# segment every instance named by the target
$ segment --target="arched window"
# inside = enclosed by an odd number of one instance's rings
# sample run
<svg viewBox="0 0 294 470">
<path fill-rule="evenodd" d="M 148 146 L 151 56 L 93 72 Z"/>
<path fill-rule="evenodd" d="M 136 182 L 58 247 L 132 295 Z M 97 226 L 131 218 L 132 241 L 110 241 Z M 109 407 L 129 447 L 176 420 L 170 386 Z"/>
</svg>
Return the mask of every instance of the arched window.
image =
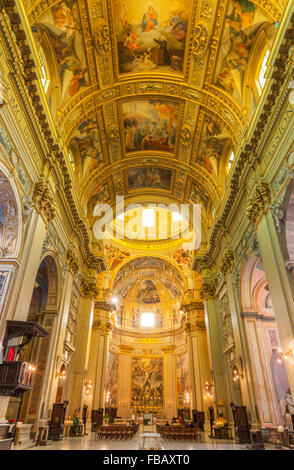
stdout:
<svg viewBox="0 0 294 470">
<path fill-rule="evenodd" d="M 75 173 L 75 163 L 73 155 L 70 149 L 68 152 L 68 154 L 71 166 L 73 173 L 74 175 Z"/>
<path fill-rule="evenodd" d="M 269 56 L 270 51 L 268 49 L 265 54 L 260 68 L 258 77 L 258 81 L 260 88 L 260 90 L 261 92 L 264 87 L 266 82 L 266 77 L 265 77 L 267 69 L 267 63 Z"/>
<path fill-rule="evenodd" d="M 229 171 L 232 165 L 235 158 L 235 155 L 233 151 L 232 151 L 229 158 L 227 167 L 228 171 Z"/>
<path fill-rule="evenodd" d="M 41 60 L 41 66 L 42 76 L 41 81 L 45 94 L 47 93 L 50 81 L 50 80 L 47 74 L 45 65 L 43 57 L 41 53 L 39 51 L 40 62 Z"/>
</svg>

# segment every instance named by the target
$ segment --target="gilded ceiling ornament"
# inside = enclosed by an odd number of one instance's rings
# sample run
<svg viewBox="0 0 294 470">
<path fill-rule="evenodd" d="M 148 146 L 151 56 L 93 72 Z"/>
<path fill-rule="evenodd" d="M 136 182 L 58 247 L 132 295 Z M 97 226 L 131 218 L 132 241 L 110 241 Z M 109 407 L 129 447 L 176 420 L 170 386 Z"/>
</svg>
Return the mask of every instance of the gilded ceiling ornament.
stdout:
<svg viewBox="0 0 294 470">
<path fill-rule="evenodd" d="M 109 52 L 110 50 L 110 41 L 109 32 L 106 24 L 100 24 L 95 31 L 93 40 L 95 49 L 96 50 L 98 54 L 103 55 Z"/>
<path fill-rule="evenodd" d="M 146 83 L 139 86 L 139 90 L 144 93 L 149 92 L 162 92 L 163 90 L 163 84 L 151 83 Z"/>
<path fill-rule="evenodd" d="M 195 28 L 193 34 L 192 50 L 195 55 L 200 57 L 203 56 L 206 51 L 208 47 L 209 41 L 209 35 L 208 30 L 204 24 L 197 24 Z"/>
<path fill-rule="evenodd" d="M 170 345 L 166 347 L 163 347 L 162 349 L 165 355 L 166 354 L 171 354 L 175 352 L 176 348 L 176 346 L 174 345 Z"/>
<path fill-rule="evenodd" d="M 267 208 L 270 201 L 270 192 L 268 184 L 264 182 L 260 181 L 257 185 L 252 196 L 250 198 L 247 205 L 246 210 L 246 214 L 250 221 L 254 222 L 261 214 Z"/>
<path fill-rule="evenodd" d="M 119 132 L 118 128 L 116 124 L 112 124 L 114 125 L 110 126 L 108 134 L 108 140 L 110 143 L 114 143 L 118 142 L 119 138 Z"/>
<path fill-rule="evenodd" d="M 186 146 L 190 144 L 192 139 L 192 129 L 187 126 L 186 126 L 182 128 L 181 135 L 181 140 L 182 144 Z"/>
<path fill-rule="evenodd" d="M 52 196 L 50 195 L 50 191 L 47 183 L 43 181 L 36 183 L 34 192 L 33 201 L 34 201 L 36 210 L 43 216 L 47 223 L 51 221 L 55 217 L 56 213 L 56 204 Z"/>
<path fill-rule="evenodd" d="M 213 7 L 214 3 L 210 2 L 206 1 L 208 2 L 203 2 L 201 7 L 200 18 L 203 18 L 207 20 L 211 20 L 212 19 L 213 11 Z"/>
</svg>

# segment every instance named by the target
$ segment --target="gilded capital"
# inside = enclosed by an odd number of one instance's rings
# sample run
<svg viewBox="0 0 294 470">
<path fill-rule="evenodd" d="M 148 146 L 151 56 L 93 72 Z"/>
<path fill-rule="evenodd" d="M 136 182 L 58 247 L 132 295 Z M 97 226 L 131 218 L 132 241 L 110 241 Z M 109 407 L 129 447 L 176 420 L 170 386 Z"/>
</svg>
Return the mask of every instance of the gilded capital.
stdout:
<svg viewBox="0 0 294 470">
<path fill-rule="evenodd" d="M 222 274 L 226 275 L 226 274 L 232 270 L 234 263 L 234 256 L 233 251 L 229 248 L 227 249 L 226 249 L 223 255 L 219 268 Z"/>
<path fill-rule="evenodd" d="M 214 299 L 218 283 L 216 277 L 207 277 L 202 279 L 202 286 L 200 294 L 202 298 L 206 299 L 206 300 L 210 299 Z"/>
<path fill-rule="evenodd" d="M 79 263 L 78 258 L 75 252 L 71 247 L 67 252 L 66 255 L 67 264 L 68 264 L 70 270 L 73 274 L 77 274 L 77 273 L 79 270 Z"/>
<path fill-rule="evenodd" d="M 267 183 L 261 181 L 257 185 L 254 191 L 247 204 L 246 210 L 246 214 L 250 221 L 255 222 L 258 217 L 263 213 L 268 206 L 270 201 L 270 192 L 269 187 Z"/>
<path fill-rule="evenodd" d="M 133 349 L 133 348 L 126 345 L 120 345 L 120 352 L 124 354 L 131 354 Z"/>
<path fill-rule="evenodd" d="M 34 203 L 37 211 L 45 220 L 48 223 L 55 217 L 56 213 L 56 204 L 53 198 L 50 194 L 50 191 L 47 183 L 43 181 L 39 181 L 35 186 L 33 198 Z"/>
<path fill-rule="evenodd" d="M 168 346 L 163 348 L 164 355 L 165 354 L 173 354 L 175 352 L 176 348 L 176 346 L 174 345 L 170 345 Z"/>
<path fill-rule="evenodd" d="M 81 280 L 81 289 L 83 297 L 93 299 L 96 295 L 97 294 L 96 281 L 93 279 L 91 279 L 84 277 Z"/>
</svg>

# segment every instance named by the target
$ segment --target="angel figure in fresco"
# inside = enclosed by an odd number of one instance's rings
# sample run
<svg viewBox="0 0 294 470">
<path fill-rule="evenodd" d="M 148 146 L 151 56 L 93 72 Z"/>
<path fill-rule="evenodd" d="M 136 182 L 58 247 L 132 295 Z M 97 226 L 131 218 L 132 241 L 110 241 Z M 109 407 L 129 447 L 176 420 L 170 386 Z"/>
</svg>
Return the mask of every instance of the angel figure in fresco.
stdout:
<svg viewBox="0 0 294 470">
<path fill-rule="evenodd" d="M 233 11 L 228 17 L 228 22 L 230 26 L 235 32 L 239 32 L 249 27 L 253 23 L 255 11 L 257 7 L 251 2 L 247 0 L 232 0 L 233 7 Z"/>
<path fill-rule="evenodd" d="M 170 22 L 167 28 L 171 33 L 178 41 L 182 41 L 185 40 L 186 32 L 187 32 L 188 18 L 184 18 L 184 11 L 182 11 L 177 14 L 172 15 L 170 19 Z"/>
<path fill-rule="evenodd" d="M 149 5 L 147 10 L 148 11 L 144 13 L 142 21 L 142 26 L 143 32 L 148 32 L 153 29 L 158 25 L 158 15 L 153 6 L 151 5 Z"/>
<path fill-rule="evenodd" d="M 86 173 L 97 166 L 102 160 L 102 150 L 99 132 L 96 120 L 89 119 L 83 122 L 78 128 L 79 134 L 76 138 L 78 143 L 79 149 L 83 164 L 83 177 L 85 177 Z"/>
<path fill-rule="evenodd" d="M 42 29 L 47 32 L 50 40 L 55 51 L 58 69 L 62 86 L 62 98 L 66 91 L 71 97 L 82 87 L 87 85 L 87 70 L 86 66 L 85 55 L 82 44 L 81 32 L 79 14 L 77 8 L 76 2 L 72 0 L 65 0 L 52 7 L 50 11 L 45 13 L 40 19 L 39 23 L 32 28 L 35 33 Z"/>
<path fill-rule="evenodd" d="M 136 52 L 139 47 L 139 46 L 136 42 L 136 41 L 138 38 L 138 34 L 129 32 L 127 32 L 126 35 L 125 40 L 123 44 L 126 48 L 127 47 L 131 54 L 134 59 L 136 56 Z"/>
</svg>

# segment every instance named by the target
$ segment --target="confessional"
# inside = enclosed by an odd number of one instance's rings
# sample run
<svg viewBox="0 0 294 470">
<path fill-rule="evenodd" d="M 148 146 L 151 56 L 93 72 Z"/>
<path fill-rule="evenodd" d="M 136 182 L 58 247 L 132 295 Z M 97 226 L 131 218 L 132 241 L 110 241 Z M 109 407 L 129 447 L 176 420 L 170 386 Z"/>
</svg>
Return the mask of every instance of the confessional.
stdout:
<svg viewBox="0 0 294 470">
<path fill-rule="evenodd" d="M 99 408 L 101 409 L 91 411 L 91 432 L 95 432 L 97 428 L 103 424 L 103 408 Z"/>
<path fill-rule="evenodd" d="M 246 406 L 238 406 L 231 403 L 231 407 L 233 415 L 235 433 L 236 441 L 239 443 L 249 443 L 251 442 L 250 435 L 250 427 L 248 421 Z M 256 436 L 256 440 L 258 440 L 258 436 Z"/>
<path fill-rule="evenodd" d="M 56 441 L 61 440 L 63 439 L 64 427 L 65 415 L 68 402 L 66 401 L 62 403 L 54 403 L 53 405 L 50 422 L 49 423 L 49 440 Z"/>
</svg>

